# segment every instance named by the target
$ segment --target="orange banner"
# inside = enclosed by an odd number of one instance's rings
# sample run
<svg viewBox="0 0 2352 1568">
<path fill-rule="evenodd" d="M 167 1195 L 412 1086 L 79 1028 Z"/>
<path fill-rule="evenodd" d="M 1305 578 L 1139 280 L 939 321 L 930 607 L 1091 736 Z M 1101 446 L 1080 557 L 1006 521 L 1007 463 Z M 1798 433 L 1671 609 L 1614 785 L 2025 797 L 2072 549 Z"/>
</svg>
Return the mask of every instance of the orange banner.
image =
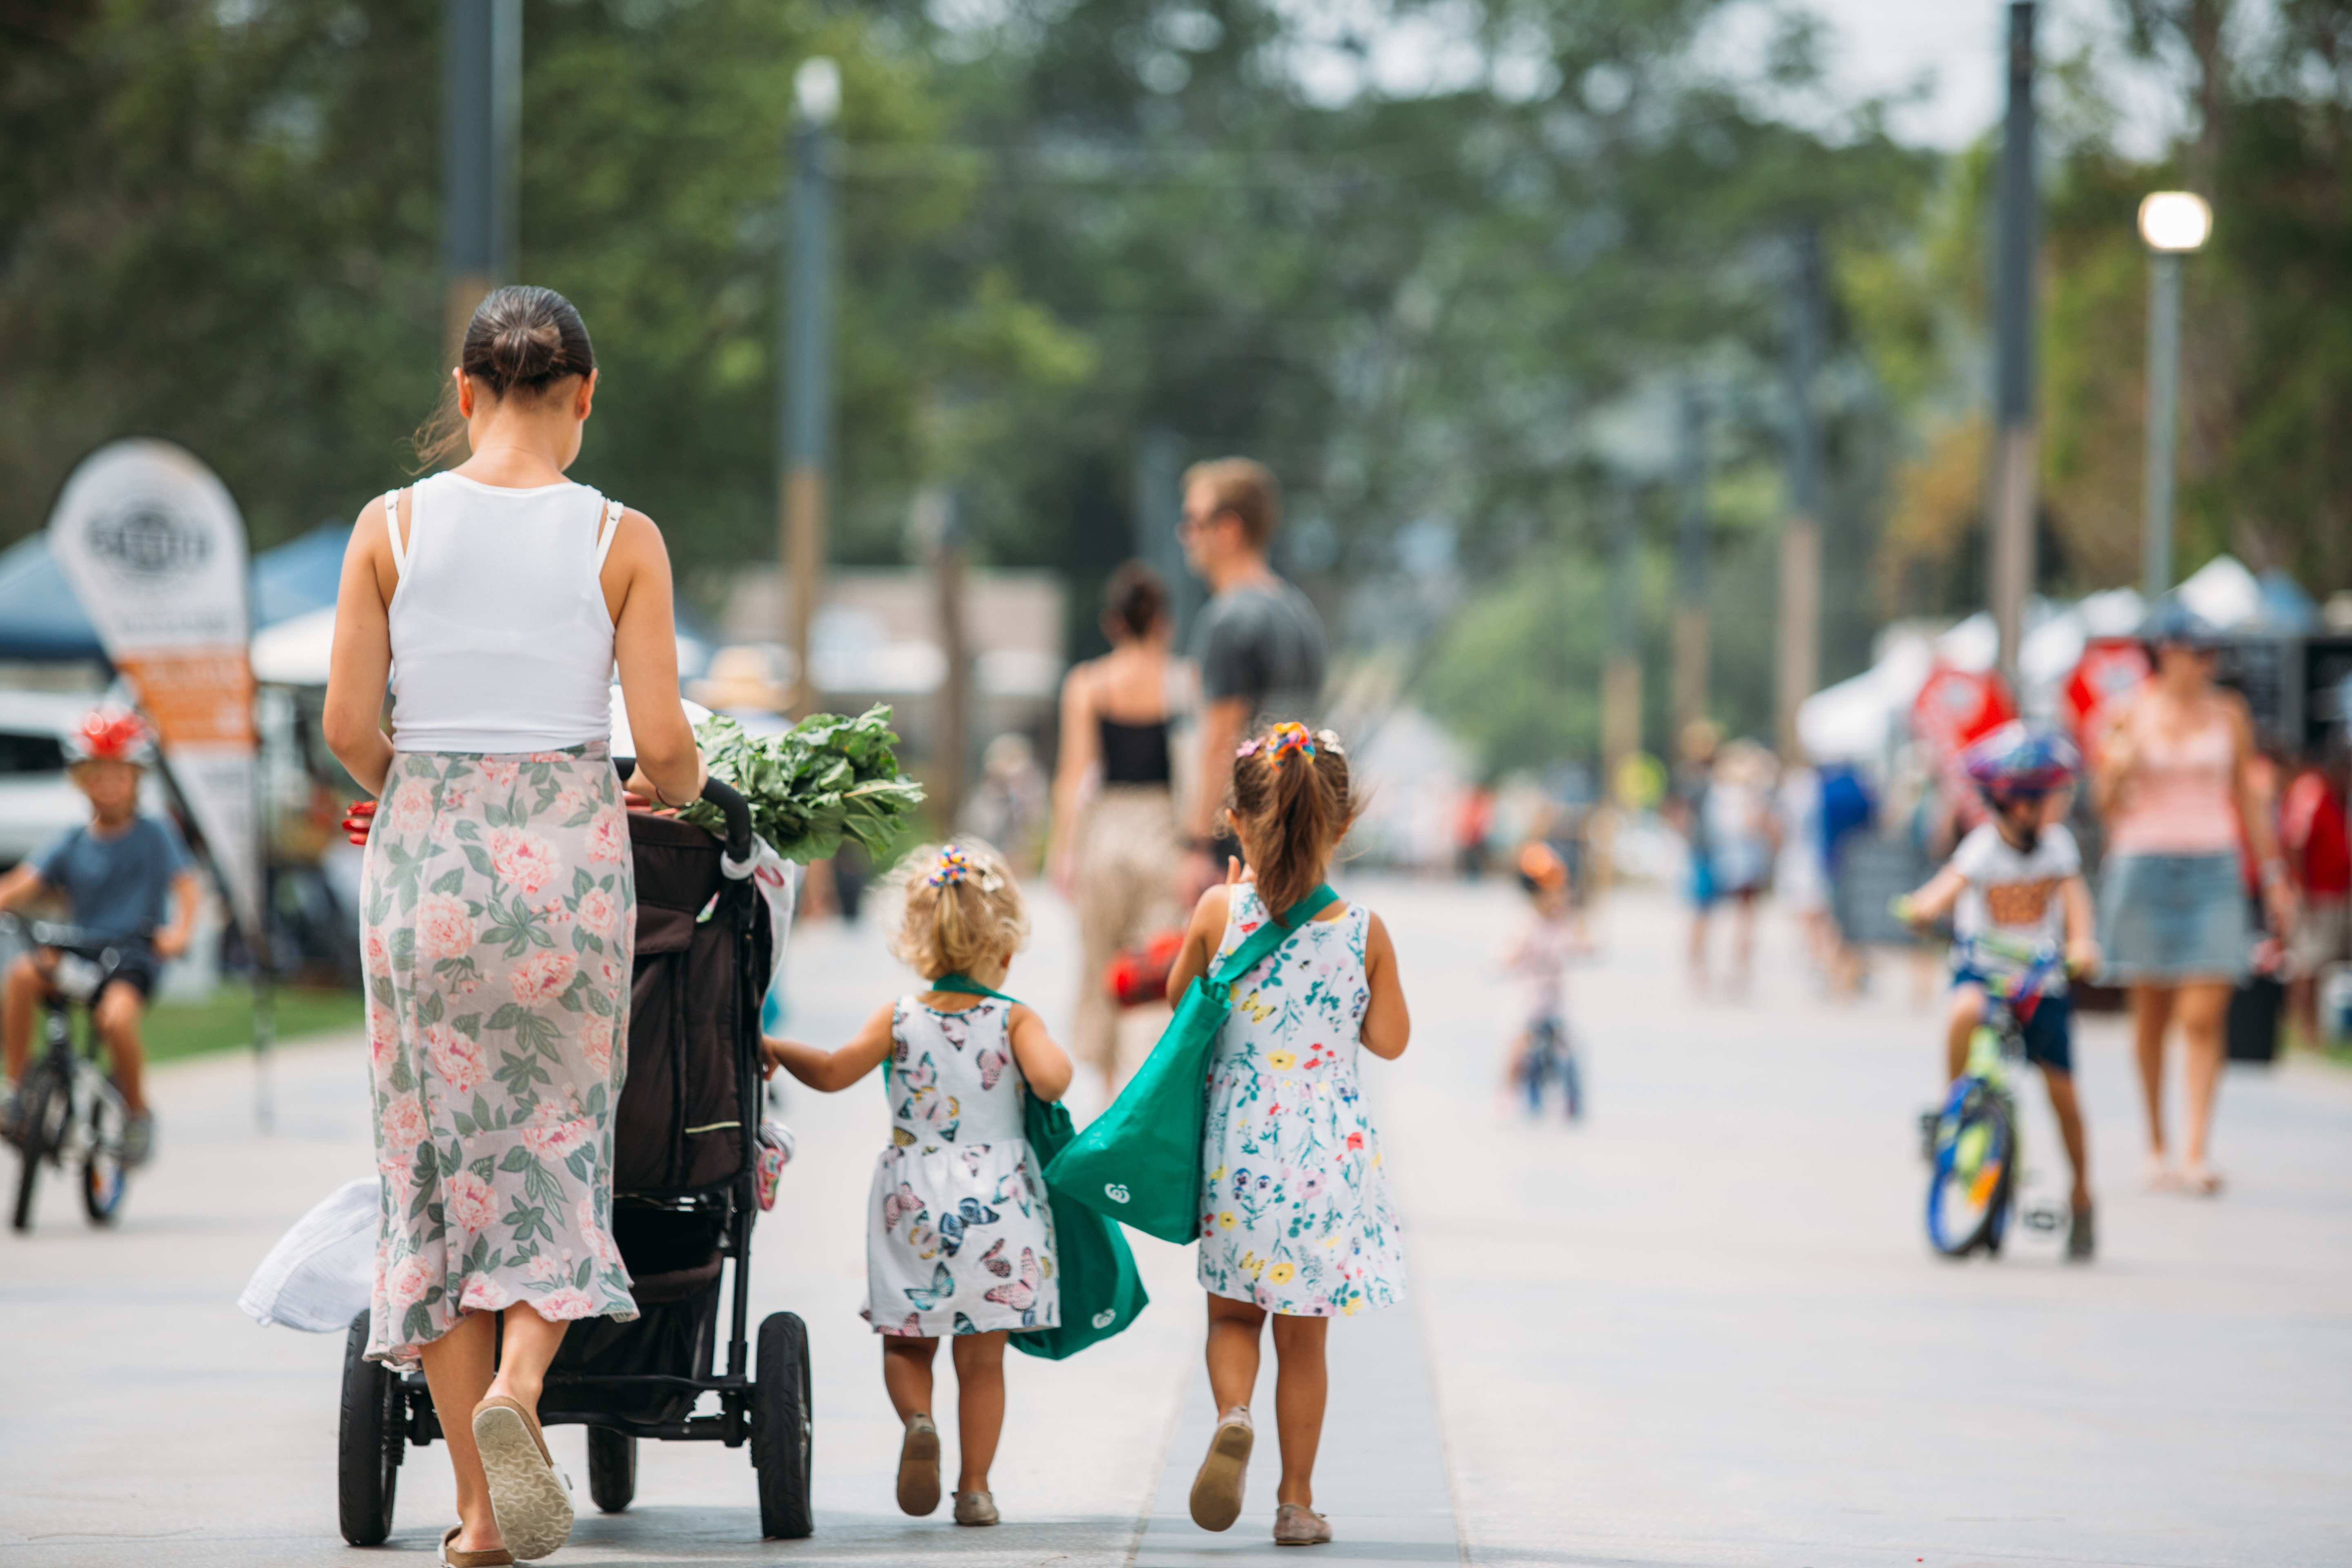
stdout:
<svg viewBox="0 0 2352 1568">
<path fill-rule="evenodd" d="M 215 647 L 185 650 L 166 649 L 117 654 L 117 665 L 137 691 L 140 706 L 153 719 L 164 747 L 215 744 L 253 745 L 256 740 L 254 687 L 248 660 L 240 650 L 226 652 Z"/>
</svg>

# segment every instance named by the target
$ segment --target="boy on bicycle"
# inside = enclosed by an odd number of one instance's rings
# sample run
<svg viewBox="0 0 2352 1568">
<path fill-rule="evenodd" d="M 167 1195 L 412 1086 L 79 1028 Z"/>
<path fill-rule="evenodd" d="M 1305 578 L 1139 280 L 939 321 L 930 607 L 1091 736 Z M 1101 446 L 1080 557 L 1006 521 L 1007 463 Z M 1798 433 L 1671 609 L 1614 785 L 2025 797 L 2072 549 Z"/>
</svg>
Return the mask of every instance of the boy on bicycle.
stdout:
<svg viewBox="0 0 2352 1568">
<path fill-rule="evenodd" d="M 144 1163 L 152 1151 L 152 1119 L 143 1100 L 142 1018 L 163 964 L 187 950 L 199 905 L 200 887 L 188 849 L 173 824 L 138 813 L 140 780 L 152 756 L 152 734 L 144 721 L 131 712 L 101 709 L 88 714 L 68 745 L 70 779 L 91 803 L 90 822 L 67 831 L 0 879 L 0 911 L 29 900 L 47 888 L 64 892 L 77 927 L 118 952 L 118 963 L 103 990 L 91 1000 L 91 1024 L 107 1047 L 127 1113 L 121 1158 L 126 1167 Z M 7 973 L 0 1014 L 0 1050 L 4 1050 L 6 1084 L 0 1091 L 0 1131 L 15 1136 L 16 1089 L 28 1064 L 37 1008 L 55 994 L 56 952 L 45 950 L 19 958 Z M 167 900 L 176 900 L 176 911 L 166 924 Z"/>
<path fill-rule="evenodd" d="M 1531 900 L 1531 912 L 1503 957 L 1519 1027 L 1509 1048 L 1504 1090 L 1506 1103 L 1521 1097 L 1529 1113 L 1540 1113 L 1547 1081 L 1559 1082 L 1564 1113 L 1572 1120 L 1581 1115 L 1580 1074 L 1564 1017 L 1565 974 L 1571 955 L 1582 946 L 1575 921 L 1570 870 L 1565 860 L 1549 844 L 1537 839 L 1521 847 L 1517 859 L 1517 880 Z"/>
<path fill-rule="evenodd" d="M 2077 845 L 2063 820 L 2080 763 L 2074 746 L 2062 735 L 2043 727 L 2011 721 L 1980 739 L 1963 754 L 1962 764 L 1983 795 L 1991 816 L 1961 840 L 1945 868 L 1925 886 L 1897 902 L 1898 916 L 1922 926 L 1952 915 L 1954 982 L 1947 1034 L 1948 1082 L 1965 1071 L 1971 1035 L 1984 1017 L 1987 982 L 2021 980 L 2028 966 L 1979 946 L 1972 939 L 1996 936 L 2011 946 L 2062 948 L 2069 972 L 2089 972 L 2099 963 L 2093 910 Z M 2074 1173 L 2067 1258 L 2085 1261 L 2095 1254 L 2095 1236 L 2084 1131 L 2072 1072 L 2071 1001 L 2063 972 L 2045 982 L 2037 999 L 2018 1013 L 2027 1058 L 2040 1066 Z"/>
</svg>

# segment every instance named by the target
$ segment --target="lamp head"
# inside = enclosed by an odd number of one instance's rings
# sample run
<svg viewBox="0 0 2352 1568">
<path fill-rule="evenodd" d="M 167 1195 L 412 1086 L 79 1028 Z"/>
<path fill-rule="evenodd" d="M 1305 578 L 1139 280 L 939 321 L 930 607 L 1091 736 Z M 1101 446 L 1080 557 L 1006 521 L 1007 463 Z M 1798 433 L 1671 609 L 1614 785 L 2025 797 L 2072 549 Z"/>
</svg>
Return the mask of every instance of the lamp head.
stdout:
<svg viewBox="0 0 2352 1568">
<path fill-rule="evenodd" d="M 800 62 L 793 79 L 795 109 L 801 120 L 819 128 L 830 127 L 839 112 L 842 89 L 837 63 L 826 57 L 813 57 Z"/>
<path fill-rule="evenodd" d="M 2211 223 L 2210 206 L 2200 197 L 2189 192 L 2158 192 L 2146 196 L 2138 208 L 2137 226 L 2146 244 L 2158 252 L 2176 253 L 2192 252 L 2201 247 L 2210 234 Z"/>
</svg>

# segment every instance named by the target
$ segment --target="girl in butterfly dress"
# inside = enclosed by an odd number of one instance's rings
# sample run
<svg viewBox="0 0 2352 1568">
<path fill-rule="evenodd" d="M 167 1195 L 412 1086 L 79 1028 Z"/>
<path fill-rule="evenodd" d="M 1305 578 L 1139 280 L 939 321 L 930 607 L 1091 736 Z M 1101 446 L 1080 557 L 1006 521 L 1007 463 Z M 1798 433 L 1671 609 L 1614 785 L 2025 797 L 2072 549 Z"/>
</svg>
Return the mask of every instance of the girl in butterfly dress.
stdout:
<svg viewBox="0 0 2352 1568">
<path fill-rule="evenodd" d="M 867 1300 L 861 1312 L 882 1338 L 885 1387 L 904 1426 L 897 1496 L 904 1512 L 927 1516 L 940 1503 L 940 1437 L 932 1417 L 933 1363 L 940 1336 L 950 1337 L 959 1388 L 960 1477 L 953 1505 L 958 1525 L 992 1525 L 999 1520 L 987 1479 L 1004 1416 L 1003 1357 L 1009 1333 L 1059 1326 L 1059 1293 L 1052 1220 L 1039 1164 L 1025 1141 L 1024 1094 L 1058 1100 L 1072 1078 L 1072 1063 L 1031 1009 L 1002 999 L 926 988 L 880 1006 L 852 1041 L 832 1052 L 782 1038 L 764 1042 L 770 1061 L 816 1090 L 837 1092 L 885 1066 L 893 1143 L 879 1155 L 869 1202 Z M 900 879 L 904 910 L 891 952 L 931 983 L 957 974 L 990 989 L 1000 987 L 1029 930 L 1026 907 L 1001 855 L 986 844 L 970 838 L 910 853 Z"/>
<path fill-rule="evenodd" d="M 1261 1333 L 1269 1316 L 1277 1363 L 1276 1405 L 1282 1464 L 1273 1540 L 1284 1545 L 1330 1542 L 1330 1523 L 1313 1510 L 1312 1478 L 1326 1399 L 1325 1339 L 1332 1317 L 1394 1305 L 1404 1294 L 1401 1231 L 1357 1079 L 1358 1047 L 1391 1060 L 1406 1050 L 1411 1026 L 1393 947 L 1381 919 L 1360 906 L 1335 901 L 1232 986 L 1234 1004 L 1209 1061 L 1198 1273 L 1208 1296 L 1207 1373 L 1221 1419 L 1191 1494 L 1192 1518 L 1205 1529 L 1223 1531 L 1238 1519 L 1254 1434 L 1249 1408 L 1259 1367 Z M 1173 999 L 1267 921 L 1318 889 L 1357 810 L 1339 737 L 1283 722 L 1242 743 L 1226 814 L 1248 859 L 1200 900 L 1168 985 Z"/>
</svg>

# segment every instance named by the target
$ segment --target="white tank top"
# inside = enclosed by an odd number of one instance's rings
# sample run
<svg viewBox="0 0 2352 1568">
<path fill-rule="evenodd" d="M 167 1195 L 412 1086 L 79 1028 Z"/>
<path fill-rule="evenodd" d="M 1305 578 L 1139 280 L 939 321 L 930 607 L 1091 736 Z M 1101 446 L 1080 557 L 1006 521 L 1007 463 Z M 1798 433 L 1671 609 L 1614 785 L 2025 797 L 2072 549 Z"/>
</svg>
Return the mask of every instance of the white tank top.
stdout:
<svg viewBox="0 0 2352 1568">
<path fill-rule="evenodd" d="M 402 545 L 396 490 L 383 499 L 398 582 L 387 611 L 392 651 L 393 739 L 397 751 L 504 753 L 562 749 L 609 739 L 614 628 L 599 580 L 623 508 L 575 482 L 522 489 L 495 487 L 446 472 L 411 487 L 408 543 Z"/>
</svg>

